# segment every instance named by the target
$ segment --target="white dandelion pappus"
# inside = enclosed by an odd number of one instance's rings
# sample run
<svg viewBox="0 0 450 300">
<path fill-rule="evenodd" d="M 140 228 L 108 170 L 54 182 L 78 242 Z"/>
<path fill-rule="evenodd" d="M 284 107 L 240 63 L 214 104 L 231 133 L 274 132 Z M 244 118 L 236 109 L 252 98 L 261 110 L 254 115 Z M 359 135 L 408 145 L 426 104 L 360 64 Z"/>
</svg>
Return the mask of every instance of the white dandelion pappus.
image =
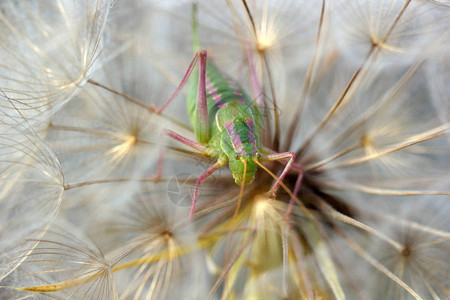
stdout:
<svg viewBox="0 0 450 300">
<path fill-rule="evenodd" d="M 0 29 L 2 36 L 0 43 L 0 88 L 13 102 L 13 106 L 9 102 L 1 101 L 0 106 L 6 113 L 13 114 L 17 108 L 26 119 L 34 118 L 35 123 L 48 121 L 49 116 L 55 112 L 74 95 L 78 92 L 92 74 L 101 64 L 99 59 L 103 46 L 102 36 L 105 23 L 112 1 L 104 0 L 81 1 L 69 0 L 51 0 L 49 1 L 3 1 L 0 5 Z"/>
</svg>

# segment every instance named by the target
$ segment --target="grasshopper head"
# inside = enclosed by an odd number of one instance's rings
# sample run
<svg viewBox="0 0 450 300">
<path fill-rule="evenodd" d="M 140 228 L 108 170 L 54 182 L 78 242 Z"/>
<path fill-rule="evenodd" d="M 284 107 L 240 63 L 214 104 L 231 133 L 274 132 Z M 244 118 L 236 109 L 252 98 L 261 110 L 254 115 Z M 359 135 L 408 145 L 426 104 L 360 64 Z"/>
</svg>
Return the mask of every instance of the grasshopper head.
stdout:
<svg viewBox="0 0 450 300">
<path fill-rule="evenodd" d="M 240 156 L 237 154 L 233 157 L 229 157 L 229 166 L 236 184 L 239 185 L 243 184 L 246 185 L 250 184 L 254 180 L 257 169 L 257 164 L 252 160 L 256 155 L 254 157 L 250 156 Z M 247 166 L 245 170 L 244 166 L 244 162 Z"/>
</svg>

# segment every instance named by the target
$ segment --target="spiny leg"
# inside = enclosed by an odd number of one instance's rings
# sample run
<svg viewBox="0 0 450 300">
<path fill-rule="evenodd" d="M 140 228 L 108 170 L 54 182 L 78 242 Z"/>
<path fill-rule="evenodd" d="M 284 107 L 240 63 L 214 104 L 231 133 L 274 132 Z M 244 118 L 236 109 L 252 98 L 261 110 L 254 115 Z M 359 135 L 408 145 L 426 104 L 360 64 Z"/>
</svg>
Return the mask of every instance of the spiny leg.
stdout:
<svg viewBox="0 0 450 300">
<path fill-rule="evenodd" d="M 208 112 L 206 90 L 206 67 L 207 53 L 205 49 L 197 51 L 186 72 L 180 84 L 174 93 L 164 105 L 159 109 L 154 109 L 155 113 L 160 114 L 178 94 L 184 86 L 192 73 L 200 57 L 199 70 L 199 80 L 197 94 L 197 100 L 195 112 L 195 120 L 194 129 L 197 139 L 200 143 L 187 139 L 172 131 L 166 129 L 162 131 L 161 135 L 167 135 L 176 140 L 180 141 L 186 145 L 198 150 L 208 156 L 210 156 L 210 153 L 206 147 L 201 144 L 210 141 L 210 134 L 208 120 Z M 199 185 L 209 176 L 224 165 L 226 164 L 227 160 L 219 159 L 216 163 L 206 170 L 198 179 L 194 190 L 193 201 L 190 214 L 192 217 L 197 199 Z M 162 173 L 162 149 L 161 147 L 158 168 L 158 175 L 155 177 L 160 177 Z"/>
<path fill-rule="evenodd" d="M 195 120 L 193 125 L 194 131 L 196 135 L 197 141 L 203 144 L 209 141 L 211 137 L 210 134 L 208 110 L 207 106 L 206 85 L 206 68 L 207 54 L 206 50 L 201 50 L 196 52 L 195 56 L 197 56 L 200 58 L 199 67 L 199 77 L 197 95 L 197 100 L 194 115 Z M 197 21 L 197 5 L 195 2 L 192 7 L 192 36 L 194 51 L 201 48 L 199 39 Z"/>
<path fill-rule="evenodd" d="M 298 171 L 300 175 L 303 175 L 303 170 L 301 166 L 297 164 L 294 163 L 295 158 L 295 154 L 292 152 L 285 152 L 283 153 L 276 153 L 265 155 L 262 156 L 260 160 L 261 162 L 270 161 L 281 161 L 288 160 L 285 167 L 282 172 L 275 184 L 272 186 L 271 191 L 272 197 L 274 198 L 277 190 L 278 190 L 280 183 L 284 178 L 285 176 L 289 171 L 289 170 L 293 168 L 293 169 Z"/>
<path fill-rule="evenodd" d="M 162 112 L 179 93 L 186 83 L 193 71 L 199 59 L 200 59 L 199 66 L 199 79 L 197 95 L 197 102 L 195 111 L 196 117 L 196 122 L 194 125 L 194 131 L 196 135 L 197 139 L 200 143 L 206 143 L 210 138 L 209 126 L 208 121 L 208 112 L 206 90 L 206 66 L 207 54 L 206 50 L 198 50 L 195 55 L 188 68 L 180 84 L 177 88 L 174 93 L 159 110 L 155 107 L 152 108 L 156 114 L 161 114 Z"/>
<path fill-rule="evenodd" d="M 204 172 L 198 178 L 193 192 L 193 196 L 192 203 L 190 211 L 190 218 L 192 219 L 195 208 L 198 196 L 198 190 L 200 185 L 205 179 L 211 175 L 216 171 L 222 167 L 227 163 L 227 159 L 225 158 L 219 158 L 218 161 L 211 166 Z"/>
<path fill-rule="evenodd" d="M 153 107 L 154 112 L 160 115 L 163 111 L 172 101 L 179 93 L 186 83 L 195 67 L 199 57 L 201 56 L 201 53 L 205 53 L 206 56 L 206 50 L 198 50 L 195 54 L 183 78 L 179 85 L 175 91 L 172 95 L 165 103 L 162 107 L 158 109 L 155 107 Z"/>
<path fill-rule="evenodd" d="M 206 89 L 206 67 L 207 53 L 204 49 L 197 54 L 200 56 L 199 71 L 199 80 L 197 94 L 197 99 L 195 112 L 195 122 L 193 125 L 197 140 L 201 143 L 205 143 L 210 140 L 209 119 L 207 102 Z"/>
<path fill-rule="evenodd" d="M 160 136 L 161 138 L 166 135 L 190 147 L 195 149 L 204 154 L 208 156 L 210 156 L 208 149 L 204 146 L 196 142 L 186 138 L 178 134 L 171 130 L 167 129 L 163 129 Z M 163 151 L 163 147 L 160 147 L 160 152 L 158 164 L 158 174 L 154 177 L 156 178 L 160 178 L 162 174 L 162 167 Z"/>
<path fill-rule="evenodd" d="M 295 158 L 295 154 L 292 152 L 285 152 L 283 153 L 274 153 L 267 155 L 262 156 L 261 161 L 280 161 L 284 162 L 288 160 L 285 167 L 282 172 L 275 184 L 272 186 L 271 191 L 272 198 L 275 198 L 275 194 L 279 187 L 281 182 L 289 171 L 291 169 L 297 170 L 299 174 L 296 181 L 294 188 L 293 195 L 295 197 L 291 197 L 286 215 L 287 220 L 290 215 L 293 208 L 294 203 L 294 199 L 298 194 L 301 187 L 304 172 L 302 167 L 294 162 Z"/>
<path fill-rule="evenodd" d="M 208 177 L 227 163 L 227 159 L 221 157 L 216 163 L 211 166 L 204 172 L 200 175 L 196 182 L 196 184 L 193 192 L 193 196 L 192 203 L 190 211 L 190 217 L 192 218 L 195 208 L 196 203 L 198 198 L 198 190 L 201 183 Z M 210 156 L 210 151 L 204 146 L 196 142 L 186 138 L 168 129 L 164 129 L 161 134 L 161 136 L 167 135 L 168 136 L 190 147 L 195 149 L 208 156 Z M 156 175 L 156 178 L 160 178 L 162 173 L 162 165 L 163 149 L 161 146 L 158 168 L 158 175 Z"/>
<path fill-rule="evenodd" d="M 181 142 L 186 145 L 199 151 L 207 155 L 209 155 L 209 151 L 206 147 L 199 143 L 186 138 L 178 134 L 173 131 L 168 129 L 164 129 L 161 134 L 166 135 L 176 140 Z"/>
</svg>

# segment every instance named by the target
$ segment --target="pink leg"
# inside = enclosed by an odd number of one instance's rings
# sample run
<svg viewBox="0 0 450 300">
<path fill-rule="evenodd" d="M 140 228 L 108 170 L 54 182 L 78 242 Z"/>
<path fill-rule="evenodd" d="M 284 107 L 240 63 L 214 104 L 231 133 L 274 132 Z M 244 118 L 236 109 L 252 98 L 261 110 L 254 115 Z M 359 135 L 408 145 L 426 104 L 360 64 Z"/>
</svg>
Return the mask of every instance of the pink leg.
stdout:
<svg viewBox="0 0 450 300">
<path fill-rule="evenodd" d="M 177 88 L 173 94 L 160 109 L 155 109 L 157 108 L 153 107 L 155 113 L 160 114 L 170 103 L 179 93 L 186 83 L 194 68 L 199 58 L 205 57 L 204 59 L 206 60 L 206 50 L 198 50 L 195 55 L 190 64 L 180 84 Z M 206 93 L 206 92 L 203 88 L 203 92 Z M 205 103 L 206 101 L 206 94 L 205 96 Z M 201 77 L 201 73 L 200 71 L 200 75 Z"/>
<path fill-rule="evenodd" d="M 286 214 L 286 220 L 289 220 L 289 216 L 290 216 L 295 202 L 294 201 L 294 197 L 295 197 L 298 195 L 301 185 L 303 177 L 303 172 L 300 172 L 298 176 L 296 181 L 293 193 L 293 197 L 291 197 Z"/>
<path fill-rule="evenodd" d="M 198 190 L 201 183 L 208 177 L 227 163 L 227 158 L 220 158 L 216 163 L 209 167 L 206 171 L 201 174 L 197 180 L 194 190 L 192 203 L 190 211 L 190 217 L 192 218 L 197 200 L 198 196 Z M 170 137 L 207 155 L 210 155 L 209 150 L 204 146 L 194 141 L 188 139 L 168 129 L 164 129 L 161 134 L 161 136 L 166 135 Z M 161 147 L 158 168 L 158 175 L 155 176 L 158 178 L 162 175 L 162 162 L 163 150 Z"/>
<path fill-rule="evenodd" d="M 265 156 L 260 160 L 265 161 L 277 161 L 279 160 L 285 162 L 288 160 L 284 169 L 282 173 L 277 181 L 273 186 L 271 190 L 272 196 L 275 199 L 275 194 L 279 187 L 280 183 L 291 168 L 299 172 L 294 188 L 293 195 L 294 197 L 291 197 L 286 215 L 287 220 L 288 219 L 292 211 L 294 203 L 294 198 L 297 196 L 300 189 L 303 177 L 303 168 L 299 165 L 294 162 L 295 158 L 295 154 L 292 152 L 287 152 L 283 153 L 273 153 Z"/>
<path fill-rule="evenodd" d="M 287 159 L 288 159 L 288 161 L 282 173 L 277 181 L 273 186 L 271 190 L 272 196 L 273 197 L 275 197 L 276 191 L 278 190 L 280 183 L 284 178 L 291 168 L 295 169 L 295 170 L 299 171 L 299 173 L 303 174 L 303 170 L 302 167 L 294 163 L 295 158 L 295 154 L 292 152 L 286 152 L 282 153 L 275 153 L 263 156 L 260 161 L 277 161 L 281 160 L 283 161 Z"/>
<path fill-rule="evenodd" d="M 197 121 L 194 127 L 194 131 L 199 142 L 205 142 L 209 141 L 210 137 L 209 132 L 209 120 L 207 103 L 206 88 L 206 69 L 207 51 L 203 50 L 197 54 L 200 56 L 199 71 L 199 79 L 197 95 L 197 103 L 195 112 L 197 115 Z"/>
<path fill-rule="evenodd" d="M 207 52 L 206 50 L 198 50 L 190 64 L 180 84 L 172 95 L 160 109 L 158 109 L 154 106 L 152 106 L 153 111 L 157 114 L 161 113 L 179 93 L 186 83 L 193 71 L 198 61 L 199 61 L 199 76 L 196 107 L 195 112 L 195 121 L 193 125 L 197 140 L 201 143 L 205 143 L 209 141 L 210 137 L 209 118 L 208 113 L 206 89 L 206 74 Z"/>
<path fill-rule="evenodd" d="M 193 216 L 194 211 L 198 196 L 198 189 L 201 183 L 208 177 L 216 171 L 225 165 L 227 161 L 227 159 L 219 158 L 219 160 L 211 166 L 204 172 L 201 174 L 197 180 L 194 190 L 192 203 L 190 211 L 190 218 L 194 217 Z"/>
<path fill-rule="evenodd" d="M 209 153 L 208 149 L 204 146 L 194 141 L 188 139 L 170 130 L 166 129 L 164 129 L 161 133 L 161 137 L 165 135 L 166 135 L 180 142 L 201 152 L 207 155 L 209 155 Z M 160 178 L 162 174 L 162 163 L 163 153 L 163 149 L 161 146 L 160 151 L 160 153 L 158 165 L 158 173 L 155 178 Z"/>
<path fill-rule="evenodd" d="M 162 135 L 166 135 L 169 136 L 174 139 L 181 142 L 186 145 L 195 149 L 203 153 L 208 154 L 208 149 L 204 146 L 194 141 L 188 139 L 178 134 L 173 131 L 168 129 L 164 129 L 162 132 Z"/>
</svg>

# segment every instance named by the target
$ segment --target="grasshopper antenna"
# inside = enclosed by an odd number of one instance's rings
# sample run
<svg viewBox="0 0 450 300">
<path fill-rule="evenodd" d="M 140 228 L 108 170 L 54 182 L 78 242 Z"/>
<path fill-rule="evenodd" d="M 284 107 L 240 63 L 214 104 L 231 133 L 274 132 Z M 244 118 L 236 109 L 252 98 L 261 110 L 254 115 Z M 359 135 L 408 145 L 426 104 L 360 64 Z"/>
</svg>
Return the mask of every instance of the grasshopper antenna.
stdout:
<svg viewBox="0 0 450 300">
<path fill-rule="evenodd" d="M 241 161 L 244 165 L 243 178 L 242 183 L 241 181 L 240 191 L 236 208 L 235 209 L 232 220 L 231 219 L 231 224 L 235 224 L 240 207 L 242 202 L 242 198 L 245 185 L 245 181 L 247 169 L 247 162 L 245 159 L 241 159 Z M 230 231 L 227 237 L 226 248 L 225 253 L 225 257 L 228 258 L 232 232 Z"/>
<path fill-rule="evenodd" d="M 245 185 L 245 181 L 247 169 L 247 162 L 245 159 L 241 159 L 242 163 L 244 164 L 243 179 L 241 183 L 239 196 L 237 204 L 233 217 L 233 222 L 234 222 L 236 218 L 242 202 L 242 198 Z"/>
</svg>

